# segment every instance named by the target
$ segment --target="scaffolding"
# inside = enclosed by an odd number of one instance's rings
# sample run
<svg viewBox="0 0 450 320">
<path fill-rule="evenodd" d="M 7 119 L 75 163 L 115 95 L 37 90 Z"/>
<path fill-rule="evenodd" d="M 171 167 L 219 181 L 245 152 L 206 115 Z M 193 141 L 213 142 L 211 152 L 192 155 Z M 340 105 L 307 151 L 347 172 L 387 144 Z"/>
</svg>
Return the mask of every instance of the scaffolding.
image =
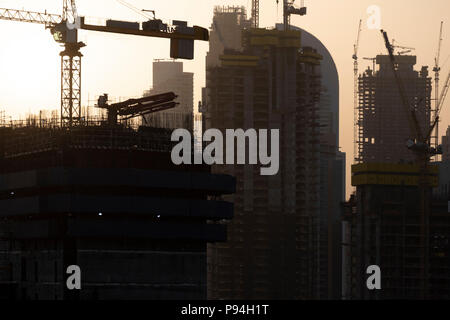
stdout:
<svg viewBox="0 0 450 320">
<path fill-rule="evenodd" d="M 369 67 L 358 79 L 358 99 L 356 128 L 357 134 L 356 148 L 357 152 L 355 159 L 356 163 L 375 162 L 412 162 L 415 158 L 413 153 L 406 148 L 406 141 L 411 138 L 408 122 L 401 107 L 401 101 L 389 62 L 388 56 L 378 55 L 375 60 L 379 68 L 376 72 Z M 431 79 L 428 75 L 427 67 L 423 67 L 419 72 L 412 69 L 416 62 L 416 56 L 402 56 L 398 55 L 396 60 L 399 73 L 403 80 L 408 98 L 416 114 L 423 132 L 427 132 L 430 125 L 431 103 Z"/>
<path fill-rule="evenodd" d="M 214 15 L 217 15 L 229 13 L 235 14 L 238 18 L 238 24 L 240 20 L 244 20 L 243 21 L 247 20 L 247 14 L 245 6 L 215 6 L 214 9 Z"/>
<path fill-rule="evenodd" d="M 0 110 L 0 126 L 4 126 L 6 123 L 6 114 L 4 110 Z"/>
<path fill-rule="evenodd" d="M 188 130 L 192 132 L 194 127 L 194 123 L 196 120 L 194 113 L 180 112 L 159 112 L 161 113 L 156 113 L 145 116 L 143 123 L 147 126 L 159 128 L 169 128 L 174 129 L 183 128 Z"/>
<path fill-rule="evenodd" d="M 101 119 L 70 128 L 70 129 L 31 117 L 27 120 L 7 123 L 0 128 L 0 173 L 1 177 L 0 212 L 0 299 L 112 299 L 111 290 L 117 298 L 144 297 L 148 299 L 185 297 L 204 300 L 206 289 L 205 276 L 206 242 L 225 241 L 226 228 L 214 222 L 232 218 L 232 205 L 210 199 L 219 198 L 222 185 L 233 193 L 234 183 L 232 177 L 212 176 L 208 165 L 178 166 L 172 163 L 170 153 L 175 143 L 171 141 L 172 129 L 140 126 L 136 129 L 125 124 L 112 125 Z M 92 273 L 86 277 L 99 280 L 83 287 L 84 295 L 78 295 L 78 291 L 68 291 L 66 285 L 66 268 L 70 265 L 79 265 L 80 260 Z M 185 278 L 180 280 L 180 267 L 194 272 L 188 272 Z M 148 265 L 142 265 L 141 255 L 149 256 Z M 169 266 L 174 259 L 182 260 L 182 265 Z M 99 261 L 105 264 L 101 269 L 88 266 L 98 266 Z M 193 218 L 191 212 L 197 212 L 207 208 Z M 176 288 L 176 290 L 161 290 L 161 288 Z M 150 269 L 158 272 L 147 273 Z M 136 271 L 127 273 L 131 268 Z"/>
<path fill-rule="evenodd" d="M 421 299 L 425 293 L 431 299 L 446 299 L 450 298 L 449 263 L 450 259 L 449 250 L 450 220 L 447 210 L 447 201 L 433 199 L 430 212 L 429 229 L 430 238 L 428 262 L 428 271 L 423 279 L 423 246 L 421 240 L 421 221 L 418 202 L 419 198 L 418 193 L 419 167 L 411 164 L 360 164 L 352 166 L 352 185 L 357 187 L 356 193 L 344 207 L 346 225 L 345 248 L 346 260 L 344 272 L 346 285 L 345 299 Z M 382 290 L 368 291 L 366 285 L 366 268 L 370 265 L 378 265 L 382 270 Z M 431 166 L 427 175 L 431 186 L 437 186 L 438 166 Z"/>
<path fill-rule="evenodd" d="M 207 68 L 207 109 L 205 113 L 205 128 L 216 128 L 222 131 L 228 128 L 280 129 L 280 171 L 275 176 L 260 176 L 259 165 L 213 165 L 213 171 L 233 175 L 237 181 L 237 193 L 232 197 L 236 215 L 229 226 L 228 243 L 209 246 L 208 263 L 208 297 L 214 299 L 245 299 L 316 298 L 320 289 L 320 254 L 318 250 L 321 239 L 318 233 L 318 218 L 320 211 L 320 137 L 319 101 L 321 91 L 320 56 L 313 48 L 301 48 L 300 32 L 256 29 L 244 29 L 242 50 L 228 50 L 219 57 L 220 65 L 210 64 Z"/>
</svg>

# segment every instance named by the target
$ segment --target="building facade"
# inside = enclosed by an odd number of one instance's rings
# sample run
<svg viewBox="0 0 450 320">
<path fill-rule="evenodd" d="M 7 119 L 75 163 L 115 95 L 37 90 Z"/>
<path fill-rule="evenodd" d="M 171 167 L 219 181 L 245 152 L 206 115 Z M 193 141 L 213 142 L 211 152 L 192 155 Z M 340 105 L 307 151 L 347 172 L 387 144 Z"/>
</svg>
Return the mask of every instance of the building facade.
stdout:
<svg viewBox="0 0 450 320">
<path fill-rule="evenodd" d="M 183 71 L 183 62 L 173 61 L 157 60 L 153 62 L 153 88 L 144 92 L 144 96 L 159 94 L 169 92 L 174 92 L 178 97 L 175 101 L 179 103 L 178 107 L 146 116 L 144 121 L 146 125 L 167 128 L 186 128 L 193 129 L 194 97 L 194 80 L 193 73 Z"/>
<path fill-rule="evenodd" d="M 377 72 L 369 68 L 359 77 L 358 91 L 359 95 L 357 130 L 357 154 L 356 163 L 379 162 L 396 163 L 414 161 L 414 155 L 406 146 L 406 142 L 413 137 L 401 100 L 397 84 L 395 80 L 389 56 L 379 54 L 376 58 Z M 417 60 L 416 56 L 402 55 L 395 56 L 399 76 L 402 80 L 408 102 L 415 113 L 422 131 L 427 132 L 430 125 L 431 99 L 431 79 L 428 74 L 428 67 L 422 67 L 420 71 L 413 70 Z"/>
<path fill-rule="evenodd" d="M 82 127 L 65 130 L 55 127 L 0 128 L 0 299 L 62 300 L 173 299 L 206 299 L 207 269 L 206 244 L 210 241 L 226 241 L 226 227 L 221 221 L 233 218 L 233 204 L 219 199 L 220 195 L 235 191 L 234 177 L 211 174 L 208 166 L 173 165 L 170 155 L 172 144 L 170 140 L 171 130 L 142 127 L 138 130 L 120 126 L 112 127 L 103 125 Z M 68 290 L 66 268 L 75 264 L 81 268 L 81 290 Z"/>
<path fill-rule="evenodd" d="M 329 248 L 328 226 L 322 217 L 331 213 L 335 208 L 326 209 L 329 201 L 321 199 L 321 193 L 328 193 L 322 189 L 336 186 L 342 191 L 342 178 L 337 171 L 335 183 L 320 175 L 323 166 L 330 175 L 334 165 L 343 166 L 332 162 L 337 160 L 336 135 L 327 136 L 330 146 L 322 150 L 321 143 L 329 130 L 321 130 L 321 109 L 320 101 L 322 89 L 321 76 L 321 64 L 323 57 L 316 49 L 301 43 L 302 32 L 298 30 L 285 31 L 274 29 L 251 29 L 241 8 L 217 8 L 211 32 L 210 52 L 207 59 L 206 100 L 202 105 L 205 128 L 230 129 L 280 129 L 280 165 L 278 174 L 271 176 L 261 176 L 257 165 L 213 165 L 213 172 L 227 173 L 237 178 L 236 195 L 224 198 L 235 204 L 235 218 L 229 225 L 227 242 L 208 246 L 208 297 L 215 299 L 314 299 L 327 298 L 333 295 L 328 289 L 330 279 L 323 275 L 337 270 L 331 270 L 325 248 Z M 241 44 L 228 43 L 222 31 L 228 24 L 235 25 L 234 30 L 241 38 Z M 331 153 L 330 162 L 321 156 L 326 153 Z M 334 280 L 339 284 L 340 268 Z M 329 117 L 329 129 L 334 121 Z M 338 190 L 336 198 L 342 196 Z M 339 211 L 338 200 L 335 207 Z M 340 298 L 340 288 L 336 293 Z"/>
<path fill-rule="evenodd" d="M 352 168 L 352 183 L 356 188 L 356 192 L 345 206 L 344 225 L 344 290 L 346 299 L 450 299 L 449 275 L 450 271 L 450 217 L 447 206 L 447 198 L 431 197 L 432 189 L 438 186 L 438 166 L 434 165 L 430 166 L 426 177 L 430 186 L 425 192 L 428 214 L 424 224 L 419 187 L 419 166 L 412 164 L 371 164 L 356 164 Z M 381 290 L 369 290 L 367 286 L 368 273 L 367 268 L 372 265 L 378 266 L 381 271 Z"/>
</svg>

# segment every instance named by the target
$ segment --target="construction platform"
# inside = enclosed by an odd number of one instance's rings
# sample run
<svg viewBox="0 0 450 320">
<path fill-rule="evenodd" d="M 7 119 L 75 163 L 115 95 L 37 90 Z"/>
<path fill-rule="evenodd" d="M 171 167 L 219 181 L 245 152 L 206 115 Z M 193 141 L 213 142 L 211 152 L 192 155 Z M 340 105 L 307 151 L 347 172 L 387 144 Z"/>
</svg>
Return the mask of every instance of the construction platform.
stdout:
<svg viewBox="0 0 450 320">
<path fill-rule="evenodd" d="M 352 186 L 374 185 L 409 186 L 418 186 L 419 182 L 419 175 L 420 169 L 418 165 L 412 164 L 373 163 L 364 163 L 360 164 L 352 165 Z M 427 179 L 429 186 L 434 187 L 438 187 L 438 177 L 439 169 L 437 165 L 430 164 L 428 168 Z"/>
<path fill-rule="evenodd" d="M 450 216 L 447 206 L 447 201 L 432 198 L 432 187 L 437 187 L 438 177 L 438 166 L 429 164 L 427 177 L 428 187 L 422 192 L 425 198 L 426 208 L 421 210 L 421 191 L 419 187 L 419 166 L 412 164 L 364 163 L 352 166 L 352 183 L 356 188 L 356 192 L 344 206 L 343 241 L 344 294 L 346 299 L 450 299 Z M 381 270 L 381 290 L 368 290 L 366 283 L 367 277 L 366 268 L 371 265 L 378 265 Z"/>
</svg>

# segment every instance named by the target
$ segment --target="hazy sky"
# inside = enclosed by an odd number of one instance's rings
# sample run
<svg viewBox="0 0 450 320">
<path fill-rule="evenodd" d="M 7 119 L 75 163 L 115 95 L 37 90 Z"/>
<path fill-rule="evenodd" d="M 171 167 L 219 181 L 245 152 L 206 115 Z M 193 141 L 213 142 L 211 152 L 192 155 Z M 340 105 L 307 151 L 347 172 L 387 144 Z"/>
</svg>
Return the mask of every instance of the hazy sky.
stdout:
<svg viewBox="0 0 450 320">
<path fill-rule="evenodd" d="M 377 4 L 381 10 L 381 25 L 398 44 L 415 48 L 418 59 L 418 69 L 423 65 L 429 65 L 431 71 L 437 49 L 440 20 L 444 21 L 444 38 L 441 59 L 443 67 L 441 84 L 450 70 L 450 1 L 446 0 L 369 0 L 305 0 L 309 15 L 292 18 L 292 24 L 304 28 L 319 38 L 331 52 L 337 65 L 340 78 L 340 122 L 341 130 L 340 143 L 343 151 L 347 152 L 348 165 L 353 158 L 353 63 L 352 56 L 359 18 L 364 20 L 359 57 L 372 57 L 386 51 L 379 31 L 366 28 L 367 8 Z M 15 117 L 42 109 L 59 109 L 60 67 L 59 47 L 53 40 L 49 31 L 42 26 L 17 22 L 0 21 L 1 44 L 0 49 L 0 109 Z M 92 106 L 97 95 L 109 93 L 111 97 L 136 97 L 151 86 L 151 64 L 154 58 L 169 58 L 169 40 L 80 31 L 80 40 L 88 44 L 83 50 L 83 105 L 87 105 L 89 96 Z M 139 8 L 156 10 L 157 17 L 168 22 L 174 19 L 209 28 L 211 24 L 214 5 L 243 5 L 250 9 L 251 0 L 220 1 L 216 0 L 176 0 L 166 1 L 128 0 L 128 2 Z M 114 0 L 77 0 L 79 14 L 83 16 L 141 21 L 142 17 Z M 63 0 L 0 0 L 0 7 L 61 13 Z M 195 72 L 195 102 L 200 98 L 200 89 L 204 84 L 205 55 L 209 45 L 205 42 L 196 42 L 195 60 L 185 62 L 185 71 Z M 282 4 L 277 5 L 275 0 L 261 0 L 261 27 L 271 27 L 282 20 Z M 447 106 L 442 113 L 441 135 L 450 123 L 450 110 Z M 361 60 L 359 70 L 363 70 L 372 62 Z"/>
</svg>

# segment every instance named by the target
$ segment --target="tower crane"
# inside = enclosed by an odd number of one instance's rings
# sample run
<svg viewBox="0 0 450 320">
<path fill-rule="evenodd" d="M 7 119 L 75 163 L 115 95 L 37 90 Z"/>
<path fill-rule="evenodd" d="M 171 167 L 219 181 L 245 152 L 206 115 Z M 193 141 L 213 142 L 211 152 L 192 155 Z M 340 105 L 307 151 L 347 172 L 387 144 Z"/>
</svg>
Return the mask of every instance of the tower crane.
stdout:
<svg viewBox="0 0 450 320">
<path fill-rule="evenodd" d="M 302 16 L 307 14 L 307 9 L 304 4 L 304 0 L 301 0 L 300 7 L 296 8 L 294 5 L 295 0 L 283 0 L 283 20 L 284 30 L 287 31 L 290 29 L 290 16 L 293 15 L 298 15 Z M 279 0 L 276 0 L 277 4 L 279 3 Z"/>
<path fill-rule="evenodd" d="M 127 2 L 123 0 L 115 0 L 119 3 L 125 6 L 140 15 L 147 19 L 151 19 L 150 18 L 145 12 L 149 12 L 153 14 L 153 19 L 156 19 L 156 14 L 154 10 L 148 10 L 144 9 L 140 10 L 134 6 Z"/>
<path fill-rule="evenodd" d="M 415 48 L 403 46 L 393 44 L 395 43 L 395 40 L 393 38 L 391 46 L 393 50 L 394 53 L 395 51 L 395 49 L 401 49 L 405 51 L 402 51 L 398 52 L 398 55 L 400 55 L 404 54 L 409 53 L 413 50 L 415 50 Z"/>
<path fill-rule="evenodd" d="M 436 114 L 434 121 L 435 122 L 433 125 L 437 126 L 439 122 L 439 115 L 444 105 L 450 86 L 450 71 L 447 77 L 441 93 L 438 100 L 439 102 L 436 109 L 437 109 Z"/>
<path fill-rule="evenodd" d="M 372 71 L 375 72 L 376 57 L 363 57 L 364 60 L 372 61 Z"/>
<path fill-rule="evenodd" d="M 358 157 L 357 155 L 358 151 L 357 149 L 358 129 L 358 111 L 357 113 L 358 105 L 358 52 L 359 48 L 360 36 L 362 28 L 362 19 L 360 19 L 358 28 L 356 41 L 354 45 L 354 51 L 352 57 L 354 61 L 354 157 L 355 161 Z"/>
<path fill-rule="evenodd" d="M 418 182 L 420 209 L 420 236 L 421 258 L 421 277 L 423 293 L 423 298 L 427 300 L 428 294 L 428 276 L 429 238 L 429 227 L 430 195 L 430 184 L 428 178 L 428 168 L 431 157 L 441 153 L 440 148 L 432 148 L 430 145 L 430 137 L 437 121 L 432 124 L 427 132 L 423 132 L 420 126 L 414 110 L 409 103 L 402 80 L 398 73 L 394 53 L 394 48 L 390 43 L 387 33 L 383 30 L 381 30 L 390 59 L 395 80 L 397 84 L 401 100 L 401 104 L 403 108 L 411 130 L 412 138 L 407 143 L 407 147 L 415 153 L 416 157 L 416 162 L 419 167 L 419 178 Z"/>
<path fill-rule="evenodd" d="M 433 114 L 434 116 L 433 118 L 436 122 L 434 135 L 432 138 L 433 142 L 432 145 L 436 148 L 439 144 L 439 123 L 438 118 L 440 101 L 439 100 L 439 93 L 440 69 L 441 71 L 440 62 L 440 57 L 442 41 L 443 25 L 443 21 L 441 21 L 440 28 L 437 53 L 435 59 L 435 64 L 433 70 L 435 77 L 435 106 Z"/>
<path fill-rule="evenodd" d="M 105 25 L 95 25 L 85 23 L 85 18 L 78 15 L 75 0 L 63 0 L 63 10 L 61 15 L 44 12 L 37 12 L 22 10 L 0 8 L 0 20 L 14 21 L 41 24 L 50 30 L 56 42 L 60 43 L 64 48 L 60 54 L 61 58 L 61 125 L 68 128 L 78 125 L 82 122 L 81 113 L 81 59 L 83 55 L 80 50 L 86 45 L 78 40 L 78 30 L 85 30 L 150 37 L 166 38 L 171 40 L 171 58 L 193 59 L 194 47 L 194 40 L 209 41 L 209 33 L 207 29 L 198 26 L 188 27 L 186 23 L 178 21 L 176 26 L 169 26 L 160 20 L 151 20 L 141 23 L 136 23 L 123 21 L 107 20 Z"/>
<path fill-rule="evenodd" d="M 252 0 L 252 27 L 255 28 L 259 28 L 259 13 L 260 7 L 259 0 Z"/>
</svg>

